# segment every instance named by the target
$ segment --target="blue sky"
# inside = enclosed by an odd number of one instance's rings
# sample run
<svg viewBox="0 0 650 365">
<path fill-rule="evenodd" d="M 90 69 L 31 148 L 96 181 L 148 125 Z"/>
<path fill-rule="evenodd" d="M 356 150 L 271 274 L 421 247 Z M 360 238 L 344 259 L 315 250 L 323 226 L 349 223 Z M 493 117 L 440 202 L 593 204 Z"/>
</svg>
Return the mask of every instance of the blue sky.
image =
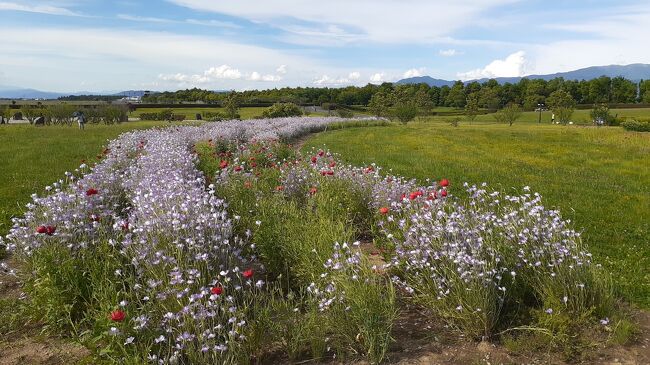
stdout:
<svg viewBox="0 0 650 365">
<path fill-rule="evenodd" d="M 0 1 L 0 86 L 26 87 L 62 92 L 134 89 L 171 90 L 193 86 L 211 89 L 256 89 L 289 86 L 342 86 L 393 81 L 409 76 L 427 75 L 445 79 L 466 79 L 559 72 L 595 65 L 640 63 L 650 63 L 650 48 L 645 47 L 650 36 L 650 2 L 638 0 L 607 1 L 599 0 L 552 1 L 482 0 L 342 0 L 316 1 L 286 0 L 230 0 L 102 1 L 96 0 Z"/>
</svg>

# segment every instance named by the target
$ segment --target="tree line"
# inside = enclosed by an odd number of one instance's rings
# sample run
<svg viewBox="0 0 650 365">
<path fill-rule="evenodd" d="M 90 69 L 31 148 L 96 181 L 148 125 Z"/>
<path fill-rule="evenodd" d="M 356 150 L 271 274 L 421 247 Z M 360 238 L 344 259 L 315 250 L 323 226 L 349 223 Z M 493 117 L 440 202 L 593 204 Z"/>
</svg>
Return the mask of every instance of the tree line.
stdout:
<svg viewBox="0 0 650 365">
<path fill-rule="evenodd" d="M 540 79 L 522 79 L 516 83 L 499 84 L 496 80 L 492 79 L 482 83 L 476 82 L 465 83 L 458 81 L 451 86 L 436 87 L 425 84 L 405 84 L 384 83 L 380 85 L 352 86 L 340 88 L 289 87 L 264 90 L 252 90 L 235 92 L 239 100 L 244 104 L 288 102 L 299 104 L 321 105 L 325 104 L 356 105 L 368 106 L 375 94 L 392 95 L 400 99 L 410 99 L 431 108 L 442 106 L 446 107 L 465 108 L 469 100 L 476 102 L 481 109 L 498 110 L 509 104 L 516 104 L 525 109 L 535 109 L 539 103 L 547 103 L 547 99 L 556 91 L 562 90 L 569 94 L 576 104 L 625 103 L 650 103 L 650 80 L 636 82 L 620 77 L 602 76 L 591 80 L 566 80 L 562 78 L 556 78 L 548 81 Z M 186 102 L 223 103 L 231 92 L 218 92 L 195 88 L 169 92 L 154 93 L 142 98 L 144 102 L 157 103 L 179 103 Z"/>
</svg>

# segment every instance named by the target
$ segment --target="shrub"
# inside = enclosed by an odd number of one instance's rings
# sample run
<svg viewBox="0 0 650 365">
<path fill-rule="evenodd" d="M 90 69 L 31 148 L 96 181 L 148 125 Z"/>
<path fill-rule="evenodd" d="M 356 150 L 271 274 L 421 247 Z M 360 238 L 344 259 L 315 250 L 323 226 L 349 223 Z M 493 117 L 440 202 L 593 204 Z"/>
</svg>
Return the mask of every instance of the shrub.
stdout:
<svg viewBox="0 0 650 365">
<path fill-rule="evenodd" d="M 506 123 L 512 126 L 514 122 L 520 118 L 522 113 L 521 109 L 518 104 L 511 103 L 506 106 L 494 114 L 494 117 L 497 123 Z"/>
<path fill-rule="evenodd" d="M 293 103 L 276 103 L 263 111 L 262 116 L 264 118 L 283 118 L 297 116 L 302 116 L 303 112 L 301 108 L 297 105 Z"/>
<path fill-rule="evenodd" d="M 650 132 L 650 120 L 646 120 L 639 119 L 635 120 L 631 120 L 627 121 L 621 123 L 624 129 L 631 131 L 646 132 Z"/>
<path fill-rule="evenodd" d="M 411 121 L 416 117 L 417 113 L 417 106 L 412 102 L 400 102 L 395 106 L 393 114 L 395 118 L 399 120 L 402 124 L 406 124 Z"/>
<path fill-rule="evenodd" d="M 350 110 L 341 108 L 337 110 L 337 112 L 338 116 L 342 118 L 350 118 L 354 117 L 354 113 Z"/>
</svg>

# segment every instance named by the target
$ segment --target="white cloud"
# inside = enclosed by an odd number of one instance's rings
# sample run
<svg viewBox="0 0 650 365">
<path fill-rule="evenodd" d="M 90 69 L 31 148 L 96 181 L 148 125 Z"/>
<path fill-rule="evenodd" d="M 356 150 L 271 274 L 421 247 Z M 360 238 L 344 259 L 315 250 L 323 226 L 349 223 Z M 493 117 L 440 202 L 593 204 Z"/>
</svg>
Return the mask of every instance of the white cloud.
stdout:
<svg viewBox="0 0 650 365">
<path fill-rule="evenodd" d="M 403 74 L 403 78 L 407 78 L 418 77 L 423 76 L 423 71 L 424 73 L 425 68 L 413 68 L 408 70 Z"/>
<path fill-rule="evenodd" d="M 65 8 L 47 5 L 28 5 L 20 4 L 12 2 L 0 2 L 0 11 L 17 11 L 37 13 L 47 14 L 52 15 L 75 16 L 84 16 L 81 14 L 77 13 Z"/>
<path fill-rule="evenodd" d="M 349 82 L 351 81 L 347 78 L 334 78 L 330 77 L 327 75 L 323 75 L 320 77 L 313 81 L 313 84 L 321 86 L 339 86 L 347 84 L 351 83 Z"/>
<path fill-rule="evenodd" d="M 174 20 L 154 17 L 146 17 L 134 15 L 124 14 L 119 14 L 118 13 L 117 18 L 124 20 L 139 22 L 144 22 L 165 23 L 171 23 L 175 22 Z"/>
<path fill-rule="evenodd" d="M 181 35 L 164 32 L 151 32 L 115 29 L 38 27 L 33 25 L 18 26 L 0 25 L 2 37 L 2 51 L 0 55 L 0 67 L 8 76 L 4 83 L 47 90 L 76 91 L 80 79 L 109 90 L 123 88 L 126 83 L 136 84 L 147 83 L 157 80 L 161 88 L 169 88 L 198 86 L 240 89 L 254 86 L 254 81 L 245 79 L 249 72 L 268 69 L 269 65 L 292 65 L 292 76 L 286 79 L 276 75 L 260 75 L 260 81 L 283 81 L 282 86 L 296 86 L 319 74 L 341 71 L 321 64 L 312 58 L 263 47 L 236 43 L 216 37 Z M 28 64 L 30 72 L 25 71 Z M 226 68 L 222 65 L 234 66 Z"/>
<path fill-rule="evenodd" d="M 460 52 L 455 49 L 448 49 L 444 50 L 440 50 L 439 52 L 439 55 L 447 57 L 450 57 L 455 56 L 461 54 Z"/>
<path fill-rule="evenodd" d="M 382 71 L 381 73 L 376 73 L 370 76 L 369 81 L 372 83 L 383 83 L 381 82 L 385 81 L 385 75 Z"/>
<path fill-rule="evenodd" d="M 352 72 L 348 75 L 348 79 L 352 80 L 356 80 L 360 79 L 361 75 L 360 72 L 356 71 L 353 72 Z"/>
<path fill-rule="evenodd" d="M 240 79 L 242 76 L 241 72 L 237 69 L 236 69 L 224 64 L 220 66 L 216 67 L 212 67 L 205 71 L 204 70 L 204 75 L 215 79 L 229 79 L 233 80 Z"/>
<path fill-rule="evenodd" d="M 246 77 L 247 80 L 254 81 L 259 81 L 274 82 L 281 81 L 282 77 L 278 75 L 274 75 L 270 74 L 263 75 L 255 71 Z"/>
<path fill-rule="evenodd" d="M 285 65 L 280 65 L 276 70 L 277 73 L 283 75 L 287 73 L 287 66 Z"/>
<path fill-rule="evenodd" d="M 227 28 L 238 29 L 242 27 L 232 22 L 228 22 L 216 20 L 206 20 L 190 19 L 186 19 L 185 22 L 189 24 L 213 27 Z"/>
<path fill-rule="evenodd" d="M 545 27 L 583 34 L 574 35 L 569 39 L 534 45 L 527 50 L 534 61 L 531 71 L 537 74 L 560 72 L 597 65 L 647 63 L 650 58 L 650 48 L 642 46 L 650 37 L 650 28 L 646 25 L 650 15 L 650 5 L 643 6 L 627 7 L 614 11 L 610 10 L 605 16 L 593 17 L 581 22 L 574 21 L 564 24 L 550 24 Z"/>
<path fill-rule="evenodd" d="M 477 69 L 466 72 L 457 73 L 457 76 L 463 80 L 468 80 L 484 78 L 507 77 L 516 77 L 525 75 L 527 63 L 524 51 L 518 51 L 508 56 L 503 60 L 494 60 L 482 69 Z"/>
<path fill-rule="evenodd" d="M 385 43 L 407 42 L 414 43 L 426 43 L 441 39 L 477 20 L 488 10 L 502 5 L 516 2 L 518 0 L 498 0 L 458 1 L 451 2 L 447 0 L 410 0 L 407 7 L 403 1 L 389 0 L 335 0 L 315 2 L 311 1 L 281 0 L 274 1 L 262 0 L 233 1 L 195 0 L 167 0 L 173 3 L 197 10 L 208 11 L 239 17 L 280 28 L 296 35 L 285 37 L 287 41 L 304 42 L 304 36 L 313 39 L 318 38 L 331 43 L 357 41 L 371 41 Z M 435 13 L 435 21 L 431 20 Z M 332 9 L 345 9 L 340 11 Z"/>
</svg>

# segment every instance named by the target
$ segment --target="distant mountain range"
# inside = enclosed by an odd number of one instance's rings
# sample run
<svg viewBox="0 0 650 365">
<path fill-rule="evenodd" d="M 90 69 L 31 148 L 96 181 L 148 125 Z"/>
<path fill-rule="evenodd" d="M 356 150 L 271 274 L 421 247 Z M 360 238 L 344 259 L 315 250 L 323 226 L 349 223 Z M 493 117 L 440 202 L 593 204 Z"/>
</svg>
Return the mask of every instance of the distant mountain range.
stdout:
<svg viewBox="0 0 650 365">
<path fill-rule="evenodd" d="M 636 81 L 650 79 L 650 64 L 631 64 L 625 65 L 593 66 L 572 71 L 543 75 L 529 75 L 521 77 L 504 77 L 494 78 L 499 84 L 510 83 L 517 83 L 523 78 L 549 80 L 560 77 L 566 80 L 589 80 L 603 76 L 614 77 L 621 76 L 632 81 Z M 430 86 L 452 86 L 456 81 L 437 79 L 427 76 L 421 77 L 416 77 L 408 78 L 397 81 L 397 84 L 411 84 L 424 83 Z M 475 81 L 482 83 L 488 81 L 488 78 L 464 81 L 466 84 Z"/>
<path fill-rule="evenodd" d="M 27 88 L 21 88 L 9 86 L 0 86 L 0 99 L 55 99 L 66 96 L 75 95 L 73 96 L 82 95 L 102 95 L 109 96 L 132 97 L 142 97 L 146 91 L 142 90 L 129 90 L 117 92 L 113 91 L 103 92 L 99 92 L 81 91 L 72 93 L 50 92 Z"/>
</svg>

